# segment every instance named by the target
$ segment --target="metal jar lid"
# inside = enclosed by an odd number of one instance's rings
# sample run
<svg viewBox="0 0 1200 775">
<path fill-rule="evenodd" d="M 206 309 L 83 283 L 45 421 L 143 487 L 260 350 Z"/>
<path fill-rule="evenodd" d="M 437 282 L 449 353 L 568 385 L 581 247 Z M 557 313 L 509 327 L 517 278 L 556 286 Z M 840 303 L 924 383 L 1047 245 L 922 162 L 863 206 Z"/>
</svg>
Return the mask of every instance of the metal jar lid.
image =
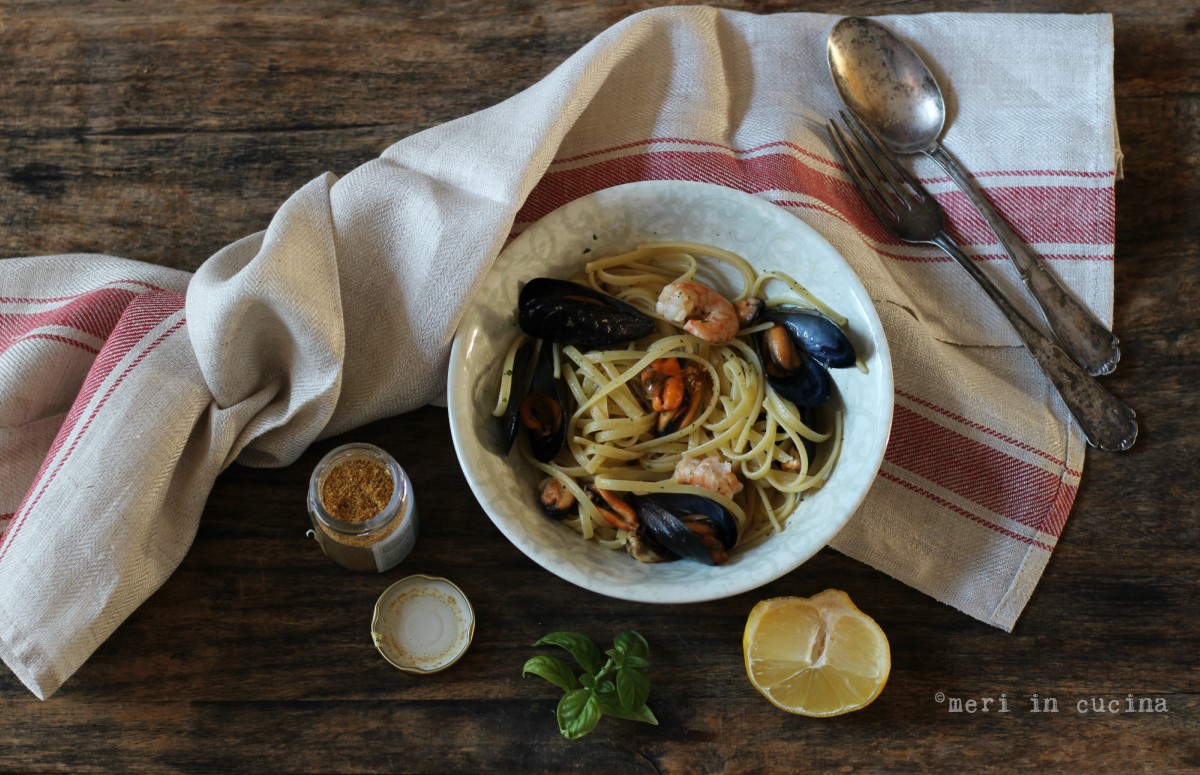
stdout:
<svg viewBox="0 0 1200 775">
<path fill-rule="evenodd" d="M 475 621 L 473 609 L 463 591 L 447 579 L 417 574 L 397 581 L 385 590 L 376 603 L 372 624 L 372 637 L 376 647 L 388 662 L 402 671 L 421 675 L 437 672 L 453 664 L 465 653 L 473 638 Z"/>
</svg>

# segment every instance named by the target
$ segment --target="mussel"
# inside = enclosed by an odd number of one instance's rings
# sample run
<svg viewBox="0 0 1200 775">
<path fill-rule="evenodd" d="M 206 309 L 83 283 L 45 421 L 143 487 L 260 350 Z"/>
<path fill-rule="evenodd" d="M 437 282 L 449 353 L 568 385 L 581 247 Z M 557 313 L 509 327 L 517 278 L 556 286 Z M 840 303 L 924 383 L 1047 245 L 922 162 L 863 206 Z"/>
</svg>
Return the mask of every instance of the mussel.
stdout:
<svg viewBox="0 0 1200 775">
<path fill-rule="evenodd" d="M 640 375 L 642 387 L 651 408 L 658 413 L 655 428 L 656 436 L 665 436 L 691 424 L 700 414 L 706 394 L 710 389 L 710 380 L 706 372 L 690 362 L 682 364 L 677 357 L 663 357 L 655 360 L 644 369 Z"/>
<path fill-rule="evenodd" d="M 519 349 L 516 357 L 509 404 L 504 418 L 507 446 L 509 450 L 521 426 L 526 429 L 534 458 L 546 464 L 554 459 L 565 443 L 567 406 L 565 392 L 553 373 L 552 349 L 547 343 L 537 349 L 535 341 L 530 340 Z M 531 366 L 533 372 L 526 376 Z"/>
<path fill-rule="evenodd" d="M 532 337 L 574 346 L 583 350 L 614 346 L 649 335 L 654 329 L 653 319 L 629 304 L 580 284 L 546 277 L 531 279 L 522 289 L 519 296 L 518 322 L 522 330 Z"/>
<path fill-rule="evenodd" d="M 737 541 L 737 526 L 733 515 L 716 501 L 701 496 L 683 493 L 656 493 L 638 497 L 635 504 L 638 521 L 638 546 L 647 545 L 657 554 L 670 557 L 691 559 L 711 566 L 724 562 Z"/>
<path fill-rule="evenodd" d="M 538 277 L 529 281 L 519 293 L 518 324 L 532 339 L 519 348 L 514 360 L 508 408 L 503 418 L 506 452 L 510 449 L 521 426 L 527 427 L 534 457 L 545 464 L 554 459 L 565 443 L 566 434 L 567 396 L 563 386 L 554 378 L 550 342 L 572 345 L 585 350 L 611 346 L 635 340 L 652 333 L 654 325 L 652 319 L 631 305 L 582 285 L 552 278 Z"/>
<path fill-rule="evenodd" d="M 825 404 L 832 393 L 832 380 L 827 369 L 801 349 L 795 347 L 785 329 L 777 325 L 759 335 L 760 355 L 769 384 L 782 397 L 799 407 L 815 407 Z"/>
<path fill-rule="evenodd" d="M 520 408 L 523 398 L 528 391 L 534 350 L 537 344 L 536 340 L 527 340 L 517 350 L 512 367 L 509 386 L 509 399 L 502 420 L 504 435 L 504 452 L 507 453 L 511 448 L 521 427 L 520 416 Z"/>
<path fill-rule="evenodd" d="M 596 487 L 594 484 L 586 484 L 584 490 L 602 518 L 618 529 L 633 531 L 637 529 L 637 515 L 633 506 L 626 500 L 616 493 Z"/>
<path fill-rule="evenodd" d="M 546 477 L 539 486 L 539 501 L 543 511 L 550 518 L 556 520 L 563 520 L 575 505 L 575 498 L 570 489 L 557 479 L 553 477 Z"/>
<path fill-rule="evenodd" d="M 818 426 L 821 422 L 817 407 L 804 406 L 800 408 L 800 418 L 806 427 L 819 433 L 823 432 Z M 805 437 L 802 441 L 808 458 L 810 462 L 814 459 L 816 451 L 816 442 Z"/>
<path fill-rule="evenodd" d="M 816 407 L 825 404 L 831 396 L 833 385 L 827 368 L 843 368 L 855 365 L 857 358 L 852 343 L 838 325 L 818 312 L 794 307 L 779 307 L 764 313 L 763 318 L 774 323 L 773 327 L 761 333 L 758 338 L 760 354 L 769 383 L 778 394 L 799 407 Z"/>
<path fill-rule="evenodd" d="M 857 359 L 853 345 L 842 329 L 834 322 L 817 311 L 794 307 L 783 306 L 767 311 L 764 318 L 784 327 L 798 347 L 819 363 L 829 368 L 843 368 L 853 366 Z"/>
</svg>

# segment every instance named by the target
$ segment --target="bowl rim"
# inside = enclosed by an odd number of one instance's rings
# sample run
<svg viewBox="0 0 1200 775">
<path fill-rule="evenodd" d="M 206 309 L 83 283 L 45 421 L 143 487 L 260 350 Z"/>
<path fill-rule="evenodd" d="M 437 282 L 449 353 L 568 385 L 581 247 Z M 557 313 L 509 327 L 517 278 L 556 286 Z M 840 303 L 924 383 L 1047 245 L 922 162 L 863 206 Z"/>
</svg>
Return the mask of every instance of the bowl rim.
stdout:
<svg viewBox="0 0 1200 775">
<path fill-rule="evenodd" d="M 680 589 L 680 585 L 656 586 L 651 594 L 628 595 L 629 587 L 614 591 L 588 583 L 590 578 L 572 563 L 558 561 L 527 546 L 504 528 L 510 518 L 489 504 L 487 491 L 471 467 L 469 449 L 480 450 L 470 431 L 470 413 L 455 400 L 456 396 L 469 396 L 465 366 L 465 328 L 471 324 L 478 296 L 470 301 L 460 321 L 451 346 L 446 397 L 452 438 L 461 469 L 481 509 L 508 540 L 536 564 L 576 586 L 603 595 L 633 602 L 682 604 L 722 599 L 756 589 L 793 571 L 829 544 L 860 508 L 879 472 L 890 437 L 894 414 L 894 377 L 886 334 L 871 297 L 853 267 L 821 233 L 783 207 L 767 199 L 724 186 L 690 181 L 639 181 L 601 189 L 568 202 L 527 226 L 518 236 L 507 243 L 479 286 L 486 287 L 486 278 L 496 272 L 511 248 L 543 224 L 587 206 L 621 207 L 625 195 L 660 193 L 679 195 L 707 193 L 740 200 L 754 207 L 787 215 L 789 225 L 806 234 L 844 266 L 851 281 L 850 294 L 862 308 L 870 333 L 881 404 L 878 435 L 883 441 L 872 445 L 873 458 L 865 463 L 872 475 L 863 479 L 843 517 L 829 528 L 813 550 L 762 573 L 744 572 L 735 580 L 710 593 Z"/>
</svg>

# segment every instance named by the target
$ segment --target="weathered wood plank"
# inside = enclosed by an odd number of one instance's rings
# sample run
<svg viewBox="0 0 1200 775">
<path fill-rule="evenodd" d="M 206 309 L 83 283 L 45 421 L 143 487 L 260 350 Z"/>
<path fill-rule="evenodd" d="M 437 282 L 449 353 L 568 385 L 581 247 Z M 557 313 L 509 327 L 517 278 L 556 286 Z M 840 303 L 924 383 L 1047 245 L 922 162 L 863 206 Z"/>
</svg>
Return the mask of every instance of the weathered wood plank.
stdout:
<svg viewBox="0 0 1200 775">
<path fill-rule="evenodd" d="M 789 769 L 913 770 L 1122 767 L 1135 771 L 1182 771 L 1198 767 L 1195 610 L 1200 512 L 1194 493 L 1200 371 L 1200 261 L 1200 93 L 1200 18 L 1189 1 L 1159 0 L 1119 9 L 1075 0 L 1028 3 L 1021 10 L 1115 13 L 1116 94 L 1127 178 L 1117 188 L 1116 327 L 1125 356 L 1106 384 L 1138 409 L 1143 434 L 1130 454 L 1090 454 L 1071 519 L 1030 606 L 1011 636 L 991 629 L 829 549 L 773 585 L 731 599 L 688 607 L 627 604 L 576 589 L 537 567 L 504 538 L 472 499 L 458 470 L 442 409 L 428 408 L 319 443 L 288 469 L 255 470 L 234 466 L 217 481 L 192 550 L 169 582 L 128 620 L 52 700 L 40 704 L 5 670 L 0 677 L 0 768 L 58 771 L 348 771 L 771 772 Z M 533 83 L 602 29 L 649 3 L 411 2 L 132 2 L 0 2 L 0 256 L 95 250 L 192 270 L 226 243 L 263 228 L 286 196 L 322 172 L 345 173 L 409 134 L 498 102 Z M 889 687 L 870 709 L 818 723 L 779 712 L 757 695 L 743 674 L 740 633 L 753 602 L 768 596 L 815 593 L 829 585 L 845 589 L 880 622 L 892 642 L 894 665 Z M 423 536 L 405 566 L 382 576 L 349 574 L 325 559 L 305 533 L 304 486 L 321 453 L 350 437 L 386 446 L 410 469 L 422 512 Z M 607 720 L 584 741 L 562 741 L 553 725 L 554 689 L 519 672 L 540 634 L 574 628 L 602 640 L 622 629 L 638 629 L 652 643 L 652 706 L 663 723 L 654 728 Z M 447 575 L 465 589 L 480 616 L 474 646 L 453 669 L 420 680 L 397 672 L 375 654 L 368 632 L 372 604 L 387 583 L 411 571 Z M 810 2 L 803 10 L 868 14 L 942 10 L 1011 11 L 1011 2 Z M 1128 696 L 1165 700 L 1164 713 L 1084 713 L 1077 703 L 1099 697 L 1127 708 Z M 948 698 L 994 700 L 989 712 L 951 713 Z M 725 4 L 755 11 L 797 10 L 792 2 Z M 1058 714 L 1031 713 L 1033 694 L 1059 701 Z M 994 712 L 1002 694 L 1011 712 Z"/>
</svg>

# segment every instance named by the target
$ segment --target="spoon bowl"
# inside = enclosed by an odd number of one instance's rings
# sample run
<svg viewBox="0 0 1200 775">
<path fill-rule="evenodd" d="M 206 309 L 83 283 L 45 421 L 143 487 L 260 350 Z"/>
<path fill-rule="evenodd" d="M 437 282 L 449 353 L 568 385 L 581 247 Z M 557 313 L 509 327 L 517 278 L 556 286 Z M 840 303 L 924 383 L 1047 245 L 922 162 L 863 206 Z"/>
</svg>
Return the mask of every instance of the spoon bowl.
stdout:
<svg viewBox="0 0 1200 775">
<path fill-rule="evenodd" d="M 843 100 L 853 113 L 867 122 L 894 151 L 902 153 L 926 152 L 935 148 L 944 127 L 946 114 L 942 93 L 930 70 L 915 52 L 883 26 L 860 17 L 845 17 L 836 24 L 828 37 L 827 52 L 833 81 Z"/>
</svg>

